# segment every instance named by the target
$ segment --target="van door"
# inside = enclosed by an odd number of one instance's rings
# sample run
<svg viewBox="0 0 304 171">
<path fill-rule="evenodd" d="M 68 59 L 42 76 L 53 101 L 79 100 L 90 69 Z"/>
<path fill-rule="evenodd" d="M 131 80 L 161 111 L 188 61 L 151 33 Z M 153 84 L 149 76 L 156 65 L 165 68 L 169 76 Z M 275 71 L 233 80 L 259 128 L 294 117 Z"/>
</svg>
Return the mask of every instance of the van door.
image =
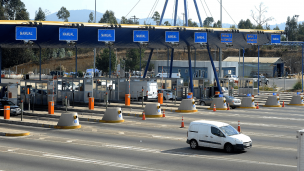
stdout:
<svg viewBox="0 0 304 171">
<path fill-rule="evenodd" d="M 194 139 L 199 143 L 198 138 L 198 125 L 196 124 L 192 124 L 189 129 L 188 136 L 188 138 L 189 140 Z"/>
<path fill-rule="evenodd" d="M 209 147 L 208 139 L 209 135 L 208 136 L 208 131 L 210 128 L 210 126 L 206 125 L 199 125 L 199 130 L 198 134 L 199 142 L 198 141 L 199 146 Z"/>
<path fill-rule="evenodd" d="M 210 145 L 210 147 L 215 148 L 223 148 L 225 135 L 221 132 L 218 128 L 211 126 L 211 129 L 209 129 L 211 132 L 210 136 L 208 140 Z"/>
</svg>

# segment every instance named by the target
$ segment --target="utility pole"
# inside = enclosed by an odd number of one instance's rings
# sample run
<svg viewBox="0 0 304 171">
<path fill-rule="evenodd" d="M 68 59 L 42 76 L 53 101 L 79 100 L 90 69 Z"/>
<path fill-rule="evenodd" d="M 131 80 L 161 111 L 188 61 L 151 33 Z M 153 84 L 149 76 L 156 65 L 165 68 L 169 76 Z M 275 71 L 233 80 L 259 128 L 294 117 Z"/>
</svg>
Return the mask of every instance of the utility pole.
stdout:
<svg viewBox="0 0 304 171">
<path fill-rule="evenodd" d="M 219 48 L 219 77 L 222 77 L 221 72 L 222 74 L 222 50 L 223 49 Z M 220 17 L 221 29 L 222 27 L 222 0 L 220 0 Z"/>
<path fill-rule="evenodd" d="M 94 72 L 92 76 L 92 79 L 95 75 L 95 71 L 96 65 L 95 67 L 96 61 L 96 48 L 94 48 L 94 65 L 93 72 Z M 96 23 L 96 0 L 95 1 L 95 12 L 94 23 Z M 93 85 L 92 86 L 93 88 Z M 92 97 L 93 97 L 93 96 L 92 95 Z"/>
<path fill-rule="evenodd" d="M 140 19 L 135 17 L 137 16 L 133 15 L 135 16 L 131 16 L 131 18 L 129 19 L 134 20 L 134 24 L 135 24 L 137 19 Z"/>
</svg>

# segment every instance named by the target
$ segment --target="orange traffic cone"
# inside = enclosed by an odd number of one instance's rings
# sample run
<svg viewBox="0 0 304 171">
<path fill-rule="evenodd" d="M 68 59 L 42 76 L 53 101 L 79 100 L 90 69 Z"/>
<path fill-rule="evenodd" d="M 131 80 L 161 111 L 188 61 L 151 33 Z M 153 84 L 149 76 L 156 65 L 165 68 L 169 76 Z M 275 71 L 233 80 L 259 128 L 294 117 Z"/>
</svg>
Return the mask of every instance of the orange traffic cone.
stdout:
<svg viewBox="0 0 304 171">
<path fill-rule="evenodd" d="M 214 106 L 213 111 L 215 112 L 216 111 L 216 107 L 214 103 Z"/>
<path fill-rule="evenodd" d="M 285 107 L 284 100 L 282 106 L 283 107 Z"/>
<path fill-rule="evenodd" d="M 257 101 L 257 104 L 256 109 L 259 109 L 259 106 Z"/>
<path fill-rule="evenodd" d="M 146 120 L 145 113 L 144 111 L 142 114 L 142 120 Z"/>
<path fill-rule="evenodd" d="M 184 128 L 184 124 L 183 115 L 182 117 L 181 128 Z"/>
<path fill-rule="evenodd" d="M 240 121 L 238 121 L 238 132 L 240 133 L 241 132 Z"/>
<path fill-rule="evenodd" d="M 165 108 L 163 111 L 163 117 L 165 117 Z"/>
<path fill-rule="evenodd" d="M 230 110 L 230 107 L 228 102 L 227 106 L 227 110 Z"/>
</svg>

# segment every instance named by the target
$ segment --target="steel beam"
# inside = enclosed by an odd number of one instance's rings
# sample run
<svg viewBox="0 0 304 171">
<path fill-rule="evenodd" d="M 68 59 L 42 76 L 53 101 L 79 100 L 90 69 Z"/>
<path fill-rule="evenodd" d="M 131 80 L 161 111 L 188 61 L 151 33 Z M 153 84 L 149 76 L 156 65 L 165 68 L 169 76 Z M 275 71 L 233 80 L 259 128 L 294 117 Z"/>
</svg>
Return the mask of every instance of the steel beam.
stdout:
<svg viewBox="0 0 304 171">
<path fill-rule="evenodd" d="M 109 46 L 109 78 L 111 78 L 111 46 Z"/>
<path fill-rule="evenodd" d="M 259 94 L 259 85 L 260 87 L 259 83 L 260 85 L 259 78 L 259 55 L 260 57 L 259 44 L 258 47 L 258 96 Z"/>
<path fill-rule="evenodd" d="M 140 49 L 140 70 L 139 68 L 140 72 L 140 77 L 142 73 L 141 72 L 141 46 Z"/>
<path fill-rule="evenodd" d="M 190 83 L 190 87 L 192 94 L 194 92 L 193 87 L 193 77 L 192 73 L 191 60 L 191 51 L 190 46 L 187 46 L 188 52 L 188 57 L 189 65 L 189 69 Z"/>
<path fill-rule="evenodd" d="M 2 71 L 2 49 L 0 45 L 0 71 Z M 1 82 L 1 78 L 2 72 L 0 75 L 0 84 Z"/>
<path fill-rule="evenodd" d="M 215 78 L 217 83 L 218 88 L 221 94 L 223 94 L 221 88 L 220 83 L 218 79 L 217 73 L 216 72 L 216 68 L 215 68 L 213 60 L 210 52 L 209 43 L 207 43 L 207 48 L 209 56 L 212 66 L 214 73 Z"/>
<path fill-rule="evenodd" d="M 164 6 L 161 16 L 160 21 L 158 25 L 161 25 L 165 12 L 167 6 L 168 0 L 166 0 Z"/>
<path fill-rule="evenodd" d="M 170 69 L 170 73 L 169 78 L 171 78 L 172 77 L 172 73 L 173 61 L 174 48 L 172 48 L 171 55 Z"/>
<path fill-rule="evenodd" d="M 243 49 L 243 79 L 244 77 L 244 57 L 245 51 L 243 47 Z"/>
<path fill-rule="evenodd" d="M 303 53 L 304 53 L 304 45 L 302 44 L 302 93 L 303 93 Z M 0 48 L 0 49 L 2 49 Z M 1 67 L 1 65 L 0 66 Z M 0 83 L 2 83 L 0 82 Z M 1 51 L 0 52 L 1 52 Z M 1 54 L 0 54 L 1 55 Z M 0 59 L 1 60 L 1 59 Z M 1 81 L 1 80 L 0 80 Z"/>
<path fill-rule="evenodd" d="M 77 64 L 77 53 L 78 49 L 76 45 L 75 46 L 75 52 L 76 52 L 75 56 L 76 54 L 75 59 L 75 70 L 77 78 L 78 78 Z"/>
<path fill-rule="evenodd" d="M 145 69 L 143 77 L 144 79 L 146 76 L 146 75 L 149 65 L 153 52 L 154 49 L 152 48 L 150 52 L 149 56 Z"/>
<path fill-rule="evenodd" d="M 194 1 L 194 3 L 196 10 L 199 20 L 200 23 L 200 27 L 203 27 L 202 21 L 200 15 L 199 10 L 197 5 L 196 0 L 192 0 Z"/>
<path fill-rule="evenodd" d="M 174 26 L 176 26 L 177 12 L 178 4 L 178 0 L 176 0 L 175 8 L 174 21 Z"/>
<path fill-rule="evenodd" d="M 187 0 L 184 0 L 184 7 L 185 17 L 186 23 L 185 21 L 185 26 L 188 26 L 188 22 L 187 11 Z"/>
<path fill-rule="evenodd" d="M 39 43 L 36 44 L 39 46 L 40 51 L 39 64 L 39 79 L 41 82 L 41 47 Z"/>
</svg>

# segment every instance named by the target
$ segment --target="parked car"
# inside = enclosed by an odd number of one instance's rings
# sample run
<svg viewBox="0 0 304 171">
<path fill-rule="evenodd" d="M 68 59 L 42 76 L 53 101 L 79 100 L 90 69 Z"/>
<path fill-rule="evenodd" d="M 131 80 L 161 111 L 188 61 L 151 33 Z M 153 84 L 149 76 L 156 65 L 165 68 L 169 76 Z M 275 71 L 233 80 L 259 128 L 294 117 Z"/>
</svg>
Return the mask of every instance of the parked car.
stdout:
<svg viewBox="0 0 304 171">
<path fill-rule="evenodd" d="M 3 117 L 4 113 L 4 106 L 10 106 L 10 114 L 13 115 L 17 115 L 21 114 L 21 108 L 20 110 L 19 106 L 16 105 L 12 102 L 6 99 L 0 99 L 0 110 L 1 108 L 0 112 L 0 116 L 1 114 Z"/>
<path fill-rule="evenodd" d="M 189 128 L 187 132 L 187 141 L 186 141 L 190 146 L 190 148 L 194 149 L 200 146 L 223 149 L 228 153 L 230 153 L 237 150 L 244 151 L 242 150 L 248 149 L 252 147 L 252 141 L 250 137 L 246 135 L 239 133 L 235 128 L 230 125 L 226 123 L 214 121 L 198 120 L 199 121 L 194 121 L 190 123 Z"/>
<path fill-rule="evenodd" d="M 267 84 L 269 84 L 269 80 L 264 76 L 261 76 L 260 74 L 259 79 L 260 85 L 263 84 L 269 85 Z M 258 78 L 258 75 L 253 75 L 253 78 Z"/>
<path fill-rule="evenodd" d="M 230 105 L 229 106 L 233 109 L 234 109 L 240 106 L 241 104 L 241 100 L 231 96 L 229 96 L 225 94 L 223 95 L 226 99 L 226 103 Z M 213 97 L 209 98 L 203 98 L 199 100 L 199 104 L 202 106 L 210 106 L 212 104 L 213 98 L 217 98 L 216 97 Z"/>
<path fill-rule="evenodd" d="M 225 75 L 224 78 L 226 78 L 230 79 L 231 83 L 233 79 L 235 81 L 233 82 L 238 81 L 238 77 L 235 75 L 227 74 L 229 75 Z"/>
<path fill-rule="evenodd" d="M 169 99 L 167 100 L 174 99 L 175 99 L 175 96 L 171 90 L 165 89 L 158 89 L 158 93 L 163 93 L 163 99 L 165 100 Z"/>
</svg>

